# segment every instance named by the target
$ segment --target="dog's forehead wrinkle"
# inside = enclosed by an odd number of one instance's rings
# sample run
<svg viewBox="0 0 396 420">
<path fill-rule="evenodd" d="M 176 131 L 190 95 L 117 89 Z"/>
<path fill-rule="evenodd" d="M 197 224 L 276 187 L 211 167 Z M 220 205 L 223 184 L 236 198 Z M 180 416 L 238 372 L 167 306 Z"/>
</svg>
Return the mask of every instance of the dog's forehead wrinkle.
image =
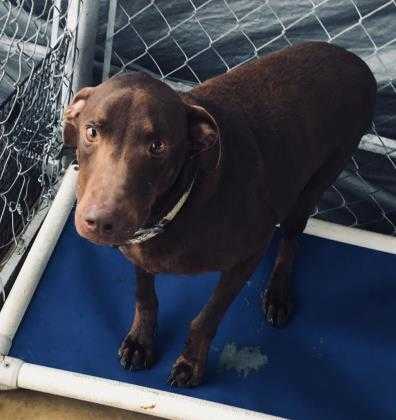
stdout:
<svg viewBox="0 0 396 420">
<path fill-rule="evenodd" d="M 139 105 L 143 105 L 148 104 L 153 101 L 154 98 L 151 92 L 146 88 L 146 89 L 142 87 L 136 86 L 137 87 L 130 88 L 130 93 L 133 99 L 133 102 L 138 104 Z"/>
<path fill-rule="evenodd" d="M 143 118 L 140 122 L 141 128 L 143 132 L 144 135 L 149 136 L 153 135 L 156 131 L 156 125 L 152 119 L 148 118 Z"/>
<path fill-rule="evenodd" d="M 98 89 L 95 95 L 90 98 L 87 109 L 88 114 L 94 115 L 98 118 L 100 118 L 107 121 L 115 116 L 115 111 L 119 115 L 123 113 L 130 108 L 132 103 L 132 99 L 127 89 L 117 89 L 113 90 L 103 89 Z"/>
</svg>

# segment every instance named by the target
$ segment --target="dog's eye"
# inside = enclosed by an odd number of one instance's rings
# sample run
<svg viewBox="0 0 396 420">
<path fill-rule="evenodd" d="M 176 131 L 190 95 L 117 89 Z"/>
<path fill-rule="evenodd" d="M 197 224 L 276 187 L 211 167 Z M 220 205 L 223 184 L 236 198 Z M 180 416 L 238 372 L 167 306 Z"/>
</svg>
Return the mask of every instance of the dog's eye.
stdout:
<svg viewBox="0 0 396 420">
<path fill-rule="evenodd" d="M 88 141 L 95 141 L 97 137 L 98 133 L 96 128 L 94 127 L 87 127 L 87 128 L 86 132 Z"/>
<path fill-rule="evenodd" d="M 154 140 L 150 145 L 149 150 L 151 154 L 157 156 L 163 153 L 166 149 L 166 145 L 163 141 L 159 140 Z"/>
</svg>

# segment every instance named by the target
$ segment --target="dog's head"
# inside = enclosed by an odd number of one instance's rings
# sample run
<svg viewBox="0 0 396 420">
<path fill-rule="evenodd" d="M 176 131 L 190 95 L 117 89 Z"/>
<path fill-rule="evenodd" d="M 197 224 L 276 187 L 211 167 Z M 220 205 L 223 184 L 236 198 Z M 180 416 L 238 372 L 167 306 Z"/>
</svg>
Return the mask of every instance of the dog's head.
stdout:
<svg viewBox="0 0 396 420">
<path fill-rule="evenodd" d="M 79 173 L 77 187 L 77 205 L 75 221 L 79 234 L 96 243 L 118 245 L 125 244 L 149 219 L 153 206 L 174 184 L 187 159 L 209 149 L 219 138 L 218 127 L 212 116 L 202 107 L 186 104 L 178 94 L 165 84 L 143 73 L 138 72 L 115 77 L 96 87 L 85 88 L 78 92 L 65 112 L 64 127 L 64 142 L 68 145 L 76 148 L 76 154 L 79 165 Z"/>
</svg>

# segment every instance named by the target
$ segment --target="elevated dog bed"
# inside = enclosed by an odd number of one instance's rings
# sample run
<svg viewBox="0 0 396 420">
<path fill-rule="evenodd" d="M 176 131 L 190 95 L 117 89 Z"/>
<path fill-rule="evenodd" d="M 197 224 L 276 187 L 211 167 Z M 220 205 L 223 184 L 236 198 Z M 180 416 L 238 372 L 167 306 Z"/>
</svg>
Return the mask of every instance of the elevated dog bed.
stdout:
<svg viewBox="0 0 396 420">
<path fill-rule="evenodd" d="M 396 317 L 396 259 L 393 239 L 357 232 L 356 242 L 368 245 L 371 237 L 374 242 L 370 245 L 390 252 L 378 251 L 309 235 L 303 237 L 294 275 L 295 293 L 295 316 L 285 329 L 275 330 L 265 322 L 260 305 L 260 295 L 273 263 L 278 239 L 276 234 L 268 253 L 225 317 L 212 344 L 204 385 L 194 389 L 180 389 L 169 386 L 166 381 L 172 365 L 183 348 L 189 322 L 206 302 L 217 280 L 217 273 L 189 277 L 164 275 L 158 276 L 156 283 L 160 305 L 158 335 L 156 340 L 157 362 L 149 371 L 129 372 L 120 367 L 117 350 L 132 321 L 134 302 L 134 271 L 132 266 L 116 249 L 96 246 L 79 237 L 74 229 L 72 213 L 68 216 L 71 205 L 75 173 L 71 168 L 49 215 L 31 251 L 39 259 L 47 251 L 40 249 L 49 231 L 56 236 L 56 230 L 61 230 L 62 222 L 55 228 L 50 226 L 51 220 L 68 220 L 13 341 L 8 356 L 1 362 L 0 379 L 4 385 L 33 389 L 97 402 L 170 418 L 195 419 L 264 418 L 268 415 L 306 419 L 392 418 L 396 416 L 394 389 L 396 374 L 396 337 L 394 325 Z M 22 315 L 14 314 L 17 305 L 21 314 L 27 304 L 15 303 L 12 292 L 0 316 L 0 328 L 3 350 L 9 343 Z M 33 274 L 21 273 L 15 286 L 29 295 L 34 289 L 26 278 L 41 272 L 33 263 Z M 326 236 L 337 236 L 337 229 L 323 222 L 318 222 Z"/>
</svg>

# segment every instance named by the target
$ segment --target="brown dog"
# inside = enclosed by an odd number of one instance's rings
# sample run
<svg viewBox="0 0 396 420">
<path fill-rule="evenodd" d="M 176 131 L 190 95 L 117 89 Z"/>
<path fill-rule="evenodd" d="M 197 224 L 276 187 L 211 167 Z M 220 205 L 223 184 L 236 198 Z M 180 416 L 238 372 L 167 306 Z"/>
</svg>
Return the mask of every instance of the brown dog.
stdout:
<svg viewBox="0 0 396 420">
<path fill-rule="evenodd" d="M 143 73 L 127 74 L 115 77 L 94 88 L 84 88 L 76 96 L 66 112 L 64 138 L 66 143 L 76 147 L 80 170 L 77 191 L 76 228 L 81 235 L 96 243 L 118 246 L 135 265 L 137 277 L 136 309 L 133 324 L 120 349 L 121 364 L 130 369 L 149 368 L 154 361 L 153 342 L 158 303 L 154 286 L 155 273 L 166 272 L 190 274 L 207 271 L 221 271 L 220 281 L 208 303 L 192 322 L 186 347 L 173 367 L 170 382 L 178 386 L 194 386 L 202 382 L 209 346 L 224 314 L 260 261 L 271 238 L 275 225 L 279 222 L 284 234 L 277 260 L 266 290 L 263 305 L 267 320 L 274 326 L 283 326 L 290 315 L 292 300 L 290 278 L 297 237 L 304 229 L 308 218 L 324 190 L 332 184 L 352 154 L 371 122 L 376 94 L 376 83 L 368 67 L 359 58 L 343 49 L 324 43 L 307 43 L 280 51 L 207 81 L 185 94 L 179 94 L 163 83 Z"/>
</svg>

